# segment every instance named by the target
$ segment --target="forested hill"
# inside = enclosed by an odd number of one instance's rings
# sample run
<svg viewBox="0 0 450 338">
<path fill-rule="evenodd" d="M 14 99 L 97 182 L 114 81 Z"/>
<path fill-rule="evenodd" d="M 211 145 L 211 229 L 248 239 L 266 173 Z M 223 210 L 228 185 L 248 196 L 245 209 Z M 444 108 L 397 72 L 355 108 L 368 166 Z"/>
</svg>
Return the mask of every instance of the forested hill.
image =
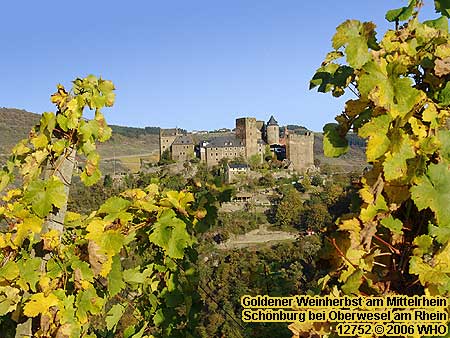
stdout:
<svg viewBox="0 0 450 338">
<path fill-rule="evenodd" d="M 99 145 L 99 152 L 104 157 L 112 156 L 113 152 L 117 156 L 150 153 L 158 149 L 159 145 L 159 127 L 150 127 L 140 128 L 110 125 L 113 131 L 113 136 L 108 142 Z M 12 148 L 18 141 L 27 136 L 32 127 L 39 121 L 40 115 L 23 110 L 11 108 L 0 108 L 0 156 L 4 157 L 8 154 Z"/>
</svg>

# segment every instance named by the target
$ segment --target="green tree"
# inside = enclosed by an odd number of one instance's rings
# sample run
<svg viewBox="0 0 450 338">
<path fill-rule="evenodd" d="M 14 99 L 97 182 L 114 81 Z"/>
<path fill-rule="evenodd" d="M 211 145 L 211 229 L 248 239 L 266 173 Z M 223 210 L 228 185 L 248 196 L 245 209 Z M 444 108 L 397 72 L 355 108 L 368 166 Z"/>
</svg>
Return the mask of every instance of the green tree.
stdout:
<svg viewBox="0 0 450 338">
<path fill-rule="evenodd" d="M 277 206 L 275 217 L 277 223 L 282 226 L 288 226 L 297 225 L 300 220 L 300 216 L 303 209 L 303 203 L 300 192 L 295 189 L 290 187 L 285 193 Z"/>
<path fill-rule="evenodd" d="M 111 175 L 107 174 L 104 177 L 104 179 L 103 184 L 105 188 L 111 188 L 113 184 L 113 179 L 112 181 Z"/>
</svg>

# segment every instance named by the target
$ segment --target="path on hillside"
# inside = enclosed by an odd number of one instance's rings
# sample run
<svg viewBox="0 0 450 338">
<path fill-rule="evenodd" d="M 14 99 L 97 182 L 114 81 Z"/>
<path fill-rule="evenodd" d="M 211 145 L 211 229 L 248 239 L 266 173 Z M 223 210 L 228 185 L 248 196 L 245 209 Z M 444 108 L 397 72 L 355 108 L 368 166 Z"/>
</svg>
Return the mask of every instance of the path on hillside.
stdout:
<svg viewBox="0 0 450 338">
<path fill-rule="evenodd" d="M 224 250 L 247 247 L 263 243 L 274 242 L 289 241 L 293 241 L 298 238 L 298 233 L 293 233 L 281 231 L 275 231 L 267 230 L 267 225 L 265 224 L 258 229 L 253 230 L 245 234 L 241 235 L 233 235 L 226 241 L 217 245 L 218 248 Z"/>
<path fill-rule="evenodd" d="M 100 159 L 105 160 L 112 160 L 116 159 L 117 160 L 121 158 L 126 158 L 141 157 L 154 156 L 155 154 L 155 152 L 151 152 L 153 153 L 143 153 L 128 155 L 119 155 L 107 157 L 103 157 Z"/>
</svg>

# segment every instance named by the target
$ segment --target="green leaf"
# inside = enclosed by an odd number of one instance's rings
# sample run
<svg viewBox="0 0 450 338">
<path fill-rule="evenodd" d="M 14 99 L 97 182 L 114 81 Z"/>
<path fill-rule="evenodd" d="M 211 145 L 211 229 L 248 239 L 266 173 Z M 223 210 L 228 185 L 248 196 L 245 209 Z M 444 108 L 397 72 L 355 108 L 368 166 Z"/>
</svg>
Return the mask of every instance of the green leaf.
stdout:
<svg viewBox="0 0 450 338">
<path fill-rule="evenodd" d="M 122 268 L 120 260 L 120 257 L 117 255 L 113 257 L 112 261 L 112 265 L 110 273 L 108 275 L 108 289 L 111 297 L 113 297 L 119 293 L 125 286 L 125 284 L 122 278 Z"/>
<path fill-rule="evenodd" d="M 340 156 L 348 151 L 348 142 L 346 138 L 339 132 L 339 125 L 334 123 L 327 123 L 323 129 L 324 133 L 323 144 L 323 148 L 325 156 L 330 157 L 336 157 Z"/>
<path fill-rule="evenodd" d="M 408 6 L 399 8 L 397 9 L 390 10 L 387 12 L 385 17 L 387 21 L 392 22 L 399 20 L 397 21 L 405 21 L 409 19 L 413 13 L 414 7 L 416 5 L 416 1 L 412 0 L 413 1 L 410 1 Z"/>
<path fill-rule="evenodd" d="M 108 312 L 106 318 L 106 325 L 108 330 L 112 330 L 117 324 L 122 317 L 122 316 L 125 311 L 125 307 L 120 304 L 116 304 L 112 306 L 112 307 Z"/>
<path fill-rule="evenodd" d="M 94 315 L 100 313 L 102 309 L 104 304 L 104 300 L 97 296 L 95 289 L 91 287 L 86 290 L 79 291 L 76 297 L 76 315 L 82 325 L 88 322 L 88 312 Z"/>
<path fill-rule="evenodd" d="M 390 214 L 389 217 L 382 219 L 380 223 L 385 227 L 389 229 L 395 234 L 402 234 L 402 230 L 403 224 L 399 219 L 394 219 Z"/>
<path fill-rule="evenodd" d="M 442 106 L 446 106 L 450 105 L 450 82 L 447 82 L 445 86 L 438 94 L 438 99 L 440 103 Z"/>
<path fill-rule="evenodd" d="M 120 197 L 114 196 L 105 201 L 105 203 L 101 205 L 98 211 L 99 214 L 107 214 L 104 218 L 105 221 L 110 222 L 115 221 L 113 220 L 120 219 L 124 223 L 132 219 L 132 215 L 126 212 L 127 208 L 133 203 L 129 201 Z"/>
<path fill-rule="evenodd" d="M 431 248 L 433 240 L 432 239 L 429 235 L 423 235 L 416 237 L 412 243 L 418 247 L 413 250 L 414 255 L 419 256 L 421 256 L 429 252 Z"/>
<path fill-rule="evenodd" d="M 344 285 L 342 285 L 342 291 L 347 295 L 355 294 L 359 294 L 359 287 L 361 286 L 362 282 L 363 271 L 358 269 L 351 274 L 346 281 Z"/>
<path fill-rule="evenodd" d="M 48 131 L 49 135 L 51 135 L 56 124 L 56 117 L 54 113 L 52 112 L 44 112 L 40 120 L 40 130 L 42 134 L 46 129 Z"/>
<path fill-rule="evenodd" d="M 437 13 L 440 13 L 448 18 L 449 16 L 450 18 L 450 1 L 448 0 L 436 0 L 434 1 L 435 5 L 435 9 Z"/>
<path fill-rule="evenodd" d="M 155 326 L 159 326 L 164 322 L 165 318 L 164 314 L 162 309 L 159 309 L 155 314 L 153 318 L 153 319 Z"/>
<path fill-rule="evenodd" d="M 140 268 L 136 266 L 136 268 L 125 270 L 123 272 L 123 278 L 125 282 L 133 284 L 134 283 L 140 284 L 144 283 L 146 279 L 150 276 L 152 270 L 148 269 L 147 269 L 142 272 L 140 272 Z"/>
<path fill-rule="evenodd" d="M 64 190 L 64 184 L 59 179 L 52 175 L 47 181 L 42 180 L 36 181 L 32 181 L 27 188 L 24 195 L 24 201 L 31 203 L 32 210 L 40 217 L 45 217 L 49 214 L 53 207 L 61 208 L 67 201 L 67 196 Z"/>
<path fill-rule="evenodd" d="M 40 270 L 42 259 L 38 258 L 27 258 L 29 259 L 21 258 L 17 263 L 20 272 L 19 276 L 20 276 L 19 280 L 17 283 L 20 287 L 26 290 L 30 289 L 34 292 L 36 292 L 36 284 L 38 283 L 40 276 Z M 29 284 L 29 289 L 28 287 Z"/>
<path fill-rule="evenodd" d="M 437 19 L 424 21 L 423 24 L 427 25 L 428 26 L 442 31 L 446 33 L 448 33 L 448 18 L 444 16 L 442 16 Z"/>
<path fill-rule="evenodd" d="M 442 158 L 448 161 L 450 161 L 450 131 L 448 130 L 440 130 L 437 132 L 437 136 L 440 143 L 440 153 Z"/>
<path fill-rule="evenodd" d="M 448 206 L 450 199 L 450 170 L 447 163 L 440 163 L 436 164 L 430 164 L 426 175 L 419 178 L 417 184 L 411 188 L 411 194 L 414 201 L 420 211 L 429 207 L 435 213 L 439 228 L 440 227 L 450 227 L 450 209 Z"/>
<path fill-rule="evenodd" d="M 444 244 L 450 241 L 450 227 L 437 227 L 430 223 L 429 226 L 429 232 L 439 243 Z"/>
<path fill-rule="evenodd" d="M 173 258 L 183 258 L 184 254 L 184 249 L 192 245 L 194 241 L 186 230 L 186 224 L 181 219 L 177 218 L 175 213 L 171 208 L 163 211 L 158 221 L 154 225 L 154 229 L 149 238 L 151 241 L 161 247 L 165 251 L 167 255 Z"/>
<path fill-rule="evenodd" d="M 358 69 L 362 67 L 367 62 L 370 60 L 369 45 L 375 45 L 375 24 L 368 22 L 362 23 L 357 20 L 348 20 L 337 27 L 336 33 L 333 38 L 333 48 L 338 49 L 343 46 L 346 46 L 346 55 L 347 61 L 351 67 Z"/>
</svg>

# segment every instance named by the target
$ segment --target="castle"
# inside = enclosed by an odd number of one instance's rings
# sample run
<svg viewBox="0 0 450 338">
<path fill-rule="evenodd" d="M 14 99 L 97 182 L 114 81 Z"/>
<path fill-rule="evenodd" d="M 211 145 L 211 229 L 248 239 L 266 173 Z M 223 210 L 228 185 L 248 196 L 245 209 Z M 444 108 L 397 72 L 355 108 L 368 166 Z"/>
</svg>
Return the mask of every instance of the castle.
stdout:
<svg viewBox="0 0 450 338">
<path fill-rule="evenodd" d="M 314 141 L 314 134 L 309 131 L 298 133 L 290 132 L 285 128 L 284 136 L 280 139 L 280 127 L 272 115 L 268 122 L 260 121 L 253 117 L 245 117 L 236 119 L 236 126 L 234 132 L 210 133 L 182 133 L 177 129 L 160 129 L 160 158 L 166 151 L 174 161 L 185 161 L 197 157 L 209 166 L 217 165 L 224 158 L 232 159 L 243 158 L 247 160 L 254 158 L 262 162 L 267 147 L 277 155 L 278 159 L 287 159 L 294 170 L 301 172 L 313 167 L 314 163 L 313 145 Z"/>
</svg>

